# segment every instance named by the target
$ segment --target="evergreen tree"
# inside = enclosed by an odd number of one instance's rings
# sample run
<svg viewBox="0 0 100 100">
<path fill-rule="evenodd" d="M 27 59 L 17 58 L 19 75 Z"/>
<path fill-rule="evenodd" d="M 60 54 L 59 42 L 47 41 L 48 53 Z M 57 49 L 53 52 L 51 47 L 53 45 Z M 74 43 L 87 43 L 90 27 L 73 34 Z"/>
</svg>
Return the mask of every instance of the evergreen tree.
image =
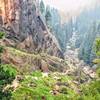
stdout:
<svg viewBox="0 0 100 100">
<path fill-rule="evenodd" d="M 40 10 L 42 14 L 45 12 L 45 6 L 43 0 L 41 0 L 40 5 Z"/>
<path fill-rule="evenodd" d="M 46 23 L 49 29 L 51 26 L 51 19 L 52 15 L 51 17 L 50 7 L 48 6 L 47 5 L 46 10 L 45 17 Z"/>
<path fill-rule="evenodd" d="M 99 55 L 100 57 L 99 53 L 100 55 L 100 38 L 97 38 L 96 40 L 95 47 L 95 51 L 98 57 Z"/>
<path fill-rule="evenodd" d="M 95 42 L 95 51 L 97 58 L 92 61 L 96 64 L 97 64 L 97 70 L 96 71 L 99 77 L 100 77 L 100 38 L 97 38 Z"/>
<path fill-rule="evenodd" d="M 83 59 L 86 63 L 91 64 L 93 59 L 92 57 L 94 57 L 93 47 L 95 39 L 97 35 L 99 30 L 98 29 L 99 24 L 96 24 L 99 22 L 93 22 L 90 27 L 87 33 L 85 33 L 83 40 L 83 42 L 81 44 L 79 54 L 79 58 Z"/>
</svg>

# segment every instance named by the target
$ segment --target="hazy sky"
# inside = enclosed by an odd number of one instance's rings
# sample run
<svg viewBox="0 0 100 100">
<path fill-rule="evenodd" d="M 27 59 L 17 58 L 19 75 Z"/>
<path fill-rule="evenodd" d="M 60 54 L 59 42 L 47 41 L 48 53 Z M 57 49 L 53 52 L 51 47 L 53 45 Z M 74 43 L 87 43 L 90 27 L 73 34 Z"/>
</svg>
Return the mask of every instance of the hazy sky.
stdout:
<svg viewBox="0 0 100 100">
<path fill-rule="evenodd" d="M 75 11 L 81 8 L 88 7 L 90 7 L 91 3 L 92 5 L 95 4 L 96 1 L 99 1 L 100 1 L 100 0 L 42 0 L 46 3 L 44 4 L 50 5 L 63 11 Z M 99 3 L 100 3 L 100 2 L 99 2 Z"/>
</svg>

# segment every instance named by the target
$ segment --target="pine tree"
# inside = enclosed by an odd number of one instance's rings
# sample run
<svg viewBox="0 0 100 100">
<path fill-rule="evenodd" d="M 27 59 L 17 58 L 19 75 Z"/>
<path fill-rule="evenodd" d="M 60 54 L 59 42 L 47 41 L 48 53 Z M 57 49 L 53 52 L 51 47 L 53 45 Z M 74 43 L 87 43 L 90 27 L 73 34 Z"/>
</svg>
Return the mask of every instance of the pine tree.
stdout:
<svg viewBox="0 0 100 100">
<path fill-rule="evenodd" d="M 100 78 L 100 38 L 97 38 L 95 42 L 95 51 L 97 58 L 92 61 L 96 64 L 97 64 L 97 73 Z"/>
<path fill-rule="evenodd" d="M 48 6 L 47 5 L 46 10 L 45 17 L 46 23 L 48 27 L 49 29 L 51 25 L 50 26 L 51 18 L 50 7 Z"/>
<path fill-rule="evenodd" d="M 45 12 L 45 6 L 43 0 L 41 0 L 40 5 L 40 10 L 42 14 Z"/>
</svg>

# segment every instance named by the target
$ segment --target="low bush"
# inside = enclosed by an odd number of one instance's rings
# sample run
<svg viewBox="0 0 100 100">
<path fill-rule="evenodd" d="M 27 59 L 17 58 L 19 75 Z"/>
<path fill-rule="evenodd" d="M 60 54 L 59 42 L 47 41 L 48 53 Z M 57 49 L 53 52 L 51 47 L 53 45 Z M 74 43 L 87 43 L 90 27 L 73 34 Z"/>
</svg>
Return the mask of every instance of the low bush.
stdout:
<svg viewBox="0 0 100 100">
<path fill-rule="evenodd" d="M 0 32 L 0 39 L 2 39 L 5 35 L 5 33 L 4 32 Z"/>
<path fill-rule="evenodd" d="M 0 64 L 0 100 L 10 100 L 11 96 L 11 89 L 7 89 L 6 91 L 3 91 L 5 86 L 7 86 L 7 84 L 12 84 L 10 83 L 14 80 L 17 73 L 16 69 L 11 65 L 7 64 L 3 65 L 4 64 Z"/>
</svg>

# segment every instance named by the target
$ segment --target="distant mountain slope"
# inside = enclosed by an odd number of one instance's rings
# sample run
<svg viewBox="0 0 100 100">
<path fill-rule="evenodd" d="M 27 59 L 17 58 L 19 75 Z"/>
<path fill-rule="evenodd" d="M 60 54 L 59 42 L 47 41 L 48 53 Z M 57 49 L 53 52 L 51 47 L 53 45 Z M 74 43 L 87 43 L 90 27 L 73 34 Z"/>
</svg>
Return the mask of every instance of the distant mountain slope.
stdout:
<svg viewBox="0 0 100 100">
<path fill-rule="evenodd" d="M 76 44 L 78 48 L 79 46 L 80 48 L 79 57 L 85 61 L 87 63 L 91 63 L 94 57 L 95 57 L 94 53 L 94 49 L 93 49 L 95 38 L 98 36 L 100 36 L 100 6 L 95 7 L 94 9 L 88 10 L 83 10 L 85 11 L 81 13 L 77 18 L 77 30 L 79 34 L 80 32 L 79 37 L 79 41 L 78 39 Z"/>
</svg>

